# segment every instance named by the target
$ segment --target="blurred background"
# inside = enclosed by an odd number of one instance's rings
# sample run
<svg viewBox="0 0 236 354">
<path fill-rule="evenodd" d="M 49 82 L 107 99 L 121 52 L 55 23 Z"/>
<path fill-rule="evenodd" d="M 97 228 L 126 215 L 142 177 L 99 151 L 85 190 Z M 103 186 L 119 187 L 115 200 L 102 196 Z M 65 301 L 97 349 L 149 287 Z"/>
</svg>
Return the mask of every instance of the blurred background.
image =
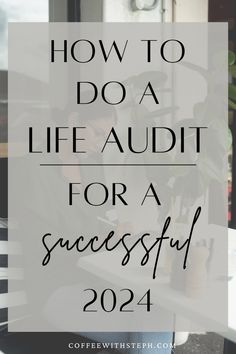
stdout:
<svg viewBox="0 0 236 354">
<path fill-rule="evenodd" d="M 7 45 L 8 35 L 8 22 L 88 22 L 93 21 L 98 22 L 102 21 L 107 22 L 229 22 L 229 50 L 231 50 L 231 60 L 229 70 L 230 98 L 229 109 L 229 160 L 228 183 L 228 219 L 230 228 L 236 229 L 236 123 L 235 119 L 236 97 L 233 87 L 236 74 L 235 58 L 234 54 L 236 42 L 236 0 L 230 0 L 0 0 L 0 243 L 0 350 L 7 354 L 34 353 L 44 352 L 43 347 L 44 340 L 56 344 L 51 352 L 60 353 L 65 353 L 65 343 L 72 339 L 73 335 L 67 334 L 63 335 L 57 334 L 41 334 L 13 335 L 7 333 L 7 307 L 6 294 L 8 290 L 7 281 L 7 254 L 4 253 L 2 245 L 7 241 L 7 144 L 8 89 L 7 85 L 8 65 Z M 202 354 L 206 353 L 227 354 L 236 353 L 236 345 L 221 335 L 212 333 L 202 335 L 196 334 L 184 334 L 183 344 L 177 347 L 175 353 L 198 353 Z M 34 346 L 37 340 L 37 348 Z"/>
</svg>

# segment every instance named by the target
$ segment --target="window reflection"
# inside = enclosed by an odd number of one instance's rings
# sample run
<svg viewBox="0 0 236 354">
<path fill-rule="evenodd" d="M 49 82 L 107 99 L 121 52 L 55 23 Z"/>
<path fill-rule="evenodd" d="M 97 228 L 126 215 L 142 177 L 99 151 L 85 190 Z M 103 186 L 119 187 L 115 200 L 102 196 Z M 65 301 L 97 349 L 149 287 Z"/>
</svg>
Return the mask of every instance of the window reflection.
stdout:
<svg viewBox="0 0 236 354">
<path fill-rule="evenodd" d="M 0 89 L 0 157 L 7 157 L 7 148 L 6 144 L 7 140 L 7 81 L 8 46 L 7 42 L 8 38 L 8 22 L 48 22 L 49 18 L 49 0 L 0 0 L 0 84 L 1 82 Z"/>
<path fill-rule="evenodd" d="M 7 32 L 8 22 L 47 22 L 49 18 L 48 0 L 0 0 L 0 69 L 2 70 L 7 69 Z"/>
</svg>

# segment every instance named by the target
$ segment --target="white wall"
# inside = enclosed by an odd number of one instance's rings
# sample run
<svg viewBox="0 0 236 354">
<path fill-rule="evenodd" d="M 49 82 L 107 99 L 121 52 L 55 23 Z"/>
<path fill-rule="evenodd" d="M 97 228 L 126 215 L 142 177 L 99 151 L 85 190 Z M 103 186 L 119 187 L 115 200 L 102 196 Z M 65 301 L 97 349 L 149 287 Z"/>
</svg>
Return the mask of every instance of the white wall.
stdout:
<svg viewBox="0 0 236 354">
<path fill-rule="evenodd" d="M 82 21 L 108 21 L 147 22 L 160 22 L 161 20 L 164 22 L 171 22 L 172 20 L 175 22 L 208 22 L 208 0 L 159 0 L 158 7 L 154 10 L 149 12 L 141 11 L 133 12 L 130 7 L 131 0 L 81 0 Z M 66 21 L 67 13 L 67 0 L 50 0 L 50 17 L 51 21 Z M 162 6 L 165 11 L 162 17 Z M 146 0 L 152 2 L 151 0 Z"/>
<path fill-rule="evenodd" d="M 174 0 L 173 2 L 175 3 L 174 8 L 174 21 L 177 22 L 208 22 L 208 0 Z"/>
</svg>

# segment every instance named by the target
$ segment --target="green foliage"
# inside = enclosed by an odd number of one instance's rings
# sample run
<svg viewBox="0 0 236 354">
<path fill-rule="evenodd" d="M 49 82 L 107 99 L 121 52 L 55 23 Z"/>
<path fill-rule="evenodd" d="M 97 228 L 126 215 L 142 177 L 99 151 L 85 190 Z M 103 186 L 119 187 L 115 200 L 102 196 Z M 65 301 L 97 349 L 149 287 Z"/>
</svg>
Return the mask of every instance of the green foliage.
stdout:
<svg viewBox="0 0 236 354">
<path fill-rule="evenodd" d="M 236 78 L 236 64 L 235 66 L 236 57 L 235 53 L 231 51 L 229 51 L 228 56 L 229 74 L 234 78 Z M 236 110 L 236 85 L 231 83 L 229 85 L 229 101 L 228 101 L 230 110 L 231 109 Z"/>
<path fill-rule="evenodd" d="M 229 66 L 231 66 L 235 63 L 236 57 L 234 52 L 230 51 L 229 50 L 228 57 L 228 62 Z"/>
</svg>

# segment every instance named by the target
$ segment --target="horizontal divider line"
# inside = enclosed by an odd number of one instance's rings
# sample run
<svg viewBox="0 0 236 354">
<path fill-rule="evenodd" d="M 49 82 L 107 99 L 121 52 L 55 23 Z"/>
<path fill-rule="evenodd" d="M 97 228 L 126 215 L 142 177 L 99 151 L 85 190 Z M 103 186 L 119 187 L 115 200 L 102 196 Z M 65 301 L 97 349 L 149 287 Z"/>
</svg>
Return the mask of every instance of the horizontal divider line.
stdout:
<svg viewBox="0 0 236 354">
<path fill-rule="evenodd" d="M 95 166 L 93 167 L 100 166 L 113 166 L 111 167 L 117 166 L 122 167 L 120 166 L 128 167 L 143 166 L 141 167 L 150 166 L 196 166 L 196 163 L 189 163 L 163 164 L 162 163 L 158 164 L 159 163 L 153 164 L 135 164 L 137 163 L 129 164 L 112 164 L 114 163 L 108 164 L 83 164 L 77 163 L 79 164 L 61 163 L 57 163 L 53 164 L 49 163 L 42 163 L 39 165 L 44 167 L 47 166 L 87 166 Z"/>
</svg>

